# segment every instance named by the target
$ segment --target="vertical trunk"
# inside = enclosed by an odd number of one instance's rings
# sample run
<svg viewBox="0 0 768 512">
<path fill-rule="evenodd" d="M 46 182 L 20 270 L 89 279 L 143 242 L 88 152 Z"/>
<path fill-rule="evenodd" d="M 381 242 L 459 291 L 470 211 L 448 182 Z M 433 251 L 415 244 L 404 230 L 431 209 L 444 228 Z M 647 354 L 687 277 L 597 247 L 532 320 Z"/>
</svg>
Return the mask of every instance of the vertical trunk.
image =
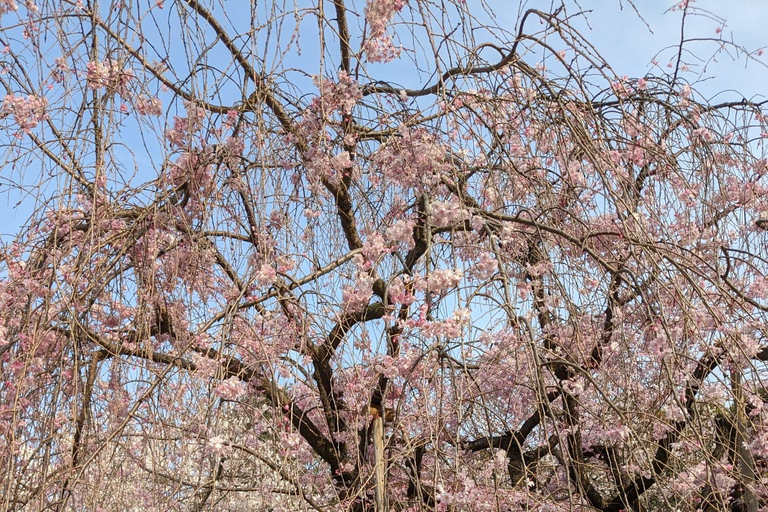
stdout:
<svg viewBox="0 0 768 512">
<path fill-rule="evenodd" d="M 746 512 L 757 512 L 758 508 L 758 501 L 752 490 L 756 477 L 756 472 L 754 460 L 749 450 L 745 445 L 746 438 L 747 420 L 743 390 L 741 384 L 741 375 L 740 370 L 735 370 L 731 376 L 735 405 L 735 458 L 738 465 L 739 478 L 742 488 L 741 500 L 744 504 L 742 509 Z"/>
<path fill-rule="evenodd" d="M 386 467 L 384 451 L 384 419 L 380 414 L 373 419 L 373 433 L 375 466 L 375 506 L 377 512 L 386 512 L 388 509 L 386 497 Z"/>
</svg>

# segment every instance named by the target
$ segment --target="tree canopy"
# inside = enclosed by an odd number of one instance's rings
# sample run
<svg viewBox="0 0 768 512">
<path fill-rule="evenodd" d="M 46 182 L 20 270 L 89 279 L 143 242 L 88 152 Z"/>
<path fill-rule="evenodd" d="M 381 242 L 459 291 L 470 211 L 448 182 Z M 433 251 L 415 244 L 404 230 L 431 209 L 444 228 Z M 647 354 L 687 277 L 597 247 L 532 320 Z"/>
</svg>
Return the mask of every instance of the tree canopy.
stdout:
<svg viewBox="0 0 768 512">
<path fill-rule="evenodd" d="M 744 48 L 714 28 L 709 35 L 687 33 L 686 20 L 703 13 L 689 0 L 670 6 L 682 31 L 668 63 L 651 63 L 645 76 L 619 76 L 589 40 L 589 16 L 576 2 L 555 2 L 545 10 L 467 0 L 307 0 L 240 3 L 215 0 L 1 1 L 0 25 L 2 192 L 30 216 L 0 250 L 0 508 L 8 511 L 253 510 L 386 511 L 757 510 L 768 506 L 768 430 L 766 378 L 768 289 L 768 203 L 764 103 L 730 96 L 715 103 L 697 91 L 702 63 L 729 55 L 758 66 L 763 50 Z"/>
</svg>

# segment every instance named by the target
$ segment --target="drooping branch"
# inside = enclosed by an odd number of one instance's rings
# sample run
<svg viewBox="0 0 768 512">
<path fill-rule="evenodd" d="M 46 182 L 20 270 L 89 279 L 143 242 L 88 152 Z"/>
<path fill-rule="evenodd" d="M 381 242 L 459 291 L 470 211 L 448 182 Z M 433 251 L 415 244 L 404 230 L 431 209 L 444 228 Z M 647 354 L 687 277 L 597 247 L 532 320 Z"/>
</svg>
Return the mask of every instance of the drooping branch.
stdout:
<svg viewBox="0 0 768 512">
<path fill-rule="evenodd" d="M 332 444 L 325 437 L 301 407 L 297 405 L 281 387 L 271 379 L 263 376 L 233 356 L 224 357 L 214 348 L 190 347 L 190 349 L 221 366 L 221 380 L 232 377 L 251 383 L 278 409 L 287 408 L 291 422 L 296 429 L 317 454 L 329 465 L 332 473 L 339 469 L 340 461 Z M 84 326 L 78 324 L 77 329 L 84 338 L 102 348 L 106 354 L 113 356 L 129 356 L 193 372 L 197 370 L 197 364 L 181 356 L 145 348 L 139 348 L 141 340 L 136 337 L 138 333 L 126 333 L 127 343 L 116 344 L 105 339 Z M 154 331 L 153 335 L 162 334 L 172 334 L 169 325 L 166 321 L 166 329 Z M 70 338 L 73 334 L 67 329 L 58 329 Z"/>
</svg>

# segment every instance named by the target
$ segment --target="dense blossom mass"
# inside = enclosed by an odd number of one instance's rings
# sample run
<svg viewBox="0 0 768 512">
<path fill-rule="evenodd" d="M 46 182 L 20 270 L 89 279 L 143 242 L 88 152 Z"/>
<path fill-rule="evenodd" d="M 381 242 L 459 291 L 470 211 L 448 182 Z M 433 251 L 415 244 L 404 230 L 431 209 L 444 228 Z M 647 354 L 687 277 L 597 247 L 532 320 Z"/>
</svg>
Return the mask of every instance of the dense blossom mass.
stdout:
<svg viewBox="0 0 768 512">
<path fill-rule="evenodd" d="M 208 0 L 0 2 L 2 193 L 29 216 L 0 245 L 0 509 L 12 511 L 264 510 L 379 511 L 768 510 L 768 391 L 763 385 L 768 357 L 768 192 L 767 123 L 762 104 L 726 93 L 712 103 L 699 92 L 700 64 L 733 56 L 760 66 L 762 49 L 739 47 L 716 14 L 701 12 L 693 0 L 673 4 L 666 15 L 680 24 L 683 41 L 659 53 L 644 76 L 618 76 L 586 38 L 589 20 L 576 2 L 554 3 L 548 11 L 462 0 L 333 0 L 290 4 Z M 713 24 L 706 36 L 692 32 L 702 21 Z"/>
</svg>

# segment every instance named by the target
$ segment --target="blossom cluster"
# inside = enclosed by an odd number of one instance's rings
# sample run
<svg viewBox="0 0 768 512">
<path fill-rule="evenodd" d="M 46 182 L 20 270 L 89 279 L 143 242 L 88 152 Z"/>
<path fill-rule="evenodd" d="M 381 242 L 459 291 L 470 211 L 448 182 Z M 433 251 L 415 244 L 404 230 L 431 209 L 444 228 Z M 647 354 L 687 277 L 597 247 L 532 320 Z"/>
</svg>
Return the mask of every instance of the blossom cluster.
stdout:
<svg viewBox="0 0 768 512">
<path fill-rule="evenodd" d="M 469 212 L 457 203 L 448 201 L 435 201 L 430 205 L 431 211 L 431 219 L 434 226 L 440 228 L 448 227 L 467 220 L 470 216 Z"/>
<path fill-rule="evenodd" d="M 386 229 L 385 235 L 387 240 L 393 243 L 400 243 L 408 249 L 412 248 L 414 244 L 413 235 L 413 230 L 416 223 L 412 220 L 398 220 Z"/>
<path fill-rule="evenodd" d="M 39 124 L 40 121 L 47 119 L 46 108 L 48 104 L 45 97 L 34 95 L 29 95 L 25 97 L 10 94 L 5 97 L 0 108 L 0 116 L 5 117 L 9 115 L 13 116 L 15 122 L 24 133 L 28 133 Z"/>
<path fill-rule="evenodd" d="M 162 109 L 162 102 L 158 97 L 150 98 L 140 97 L 135 104 L 136 109 L 141 115 L 150 116 L 161 116 L 163 112 Z"/>
<path fill-rule="evenodd" d="M 185 102 L 185 106 L 187 113 L 187 117 L 174 117 L 174 124 L 171 130 L 166 131 L 165 135 L 171 146 L 177 146 L 181 147 L 186 145 L 192 135 L 198 132 L 202 129 L 206 114 L 204 109 L 191 102 Z"/>
<path fill-rule="evenodd" d="M 103 88 L 107 89 L 108 94 L 112 94 L 117 93 L 121 96 L 126 97 L 130 96 L 128 88 L 129 84 L 135 77 L 134 72 L 130 69 L 124 68 L 121 62 L 112 59 L 108 59 L 103 61 L 91 61 L 86 65 L 87 73 L 87 85 L 89 89 L 95 90 Z"/>
<path fill-rule="evenodd" d="M 390 36 L 386 32 L 387 27 L 391 20 L 397 12 L 401 11 L 406 4 L 406 0 L 368 0 L 365 10 L 365 17 L 368 25 L 369 35 L 364 45 L 367 58 L 370 62 L 388 62 L 399 56 L 400 50 L 395 47 Z"/>
<path fill-rule="evenodd" d="M 327 78 L 315 77 L 314 80 L 321 94 L 314 98 L 312 108 L 316 111 L 321 112 L 326 115 L 334 111 L 338 111 L 343 114 L 349 114 L 354 106 L 362 97 L 362 92 L 357 82 L 346 72 L 342 70 L 338 74 L 338 81 L 335 82 Z"/>
<path fill-rule="evenodd" d="M 259 270 L 255 274 L 254 278 L 256 285 L 262 287 L 271 285 L 275 281 L 276 275 L 276 271 L 273 266 L 273 265 L 265 263 L 260 266 Z"/>
<path fill-rule="evenodd" d="M 390 62 L 398 58 L 401 53 L 401 49 L 395 45 L 390 35 L 385 33 L 380 36 L 368 39 L 364 45 L 365 51 L 368 61 L 383 63 Z"/>
<path fill-rule="evenodd" d="M 214 389 L 214 393 L 225 400 L 235 400 L 245 395 L 247 390 L 246 383 L 240 381 L 237 377 L 233 376 L 224 381 Z"/>
<path fill-rule="evenodd" d="M 372 37 L 380 37 L 385 31 L 389 22 L 396 13 L 402 10 L 406 3 L 406 0 L 368 0 L 365 10 L 365 15 L 369 30 Z"/>
<path fill-rule="evenodd" d="M 17 11 L 19 6 L 15 0 L 0 0 L 0 15 L 8 12 Z M 25 0 L 25 6 L 30 13 L 36 13 L 39 9 L 36 4 L 34 0 Z"/>
<path fill-rule="evenodd" d="M 493 254 L 488 252 L 482 252 L 476 260 L 471 270 L 471 276 L 480 280 L 486 280 L 491 278 L 498 270 L 498 263 Z"/>
<path fill-rule="evenodd" d="M 414 188 L 421 189 L 433 187 L 440 183 L 442 177 L 451 167 L 446 158 L 446 150 L 435 136 L 424 129 L 410 129 L 402 125 L 397 131 L 398 137 L 392 141 L 382 145 L 373 156 L 371 161 L 373 168 L 379 170 L 385 179 L 405 188 Z M 377 176 L 371 176 L 375 183 Z"/>
<path fill-rule="evenodd" d="M 413 326 L 419 326 L 423 335 L 429 338 L 444 337 L 453 339 L 457 339 L 462 335 L 463 327 L 470 325 L 471 319 L 471 311 L 465 308 L 461 308 L 454 311 L 451 317 L 445 320 L 429 322 L 423 321 L 415 322 Z"/>
<path fill-rule="evenodd" d="M 307 177 L 310 183 L 315 186 L 320 190 L 319 185 L 325 179 L 336 185 L 346 172 L 350 172 L 353 168 L 354 163 L 350 157 L 349 152 L 343 151 L 333 155 L 327 153 L 321 149 L 316 147 L 311 147 L 306 154 L 306 161 L 305 165 Z"/>
<path fill-rule="evenodd" d="M 213 160 L 212 149 L 209 145 L 202 151 L 186 151 L 173 163 L 169 165 L 170 176 L 174 185 L 177 186 L 187 184 L 191 191 L 201 191 L 206 189 L 211 182 L 212 174 L 212 165 Z"/>
<path fill-rule="evenodd" d="M 425 287 L 432 293 L 438 294 L 443 293 L 457 286 L 463 277 L 463 272 L 459 269 L 444 269 L 431 272 L 424 281 L 417 283 L 417 289 Z"/>
<path fill-rule="evenodd" d="M 359 272 L 354 286 L 344 286 L 342 289 L 342 298 L 345 308 L 348 312 L 357 312 L 363 310 L 368 304 L 372 295 L 372 290 L 374 279 L 368 272 Z"/>
<path fill-rule="evenodd" d="M 222 435 L 218 435 L 208 439 L 207 446 L 208 450 L 212 453 L 218 455 L 222 455 L 228 453 L 230 448 L 226 439 Z"/>
</svg>

